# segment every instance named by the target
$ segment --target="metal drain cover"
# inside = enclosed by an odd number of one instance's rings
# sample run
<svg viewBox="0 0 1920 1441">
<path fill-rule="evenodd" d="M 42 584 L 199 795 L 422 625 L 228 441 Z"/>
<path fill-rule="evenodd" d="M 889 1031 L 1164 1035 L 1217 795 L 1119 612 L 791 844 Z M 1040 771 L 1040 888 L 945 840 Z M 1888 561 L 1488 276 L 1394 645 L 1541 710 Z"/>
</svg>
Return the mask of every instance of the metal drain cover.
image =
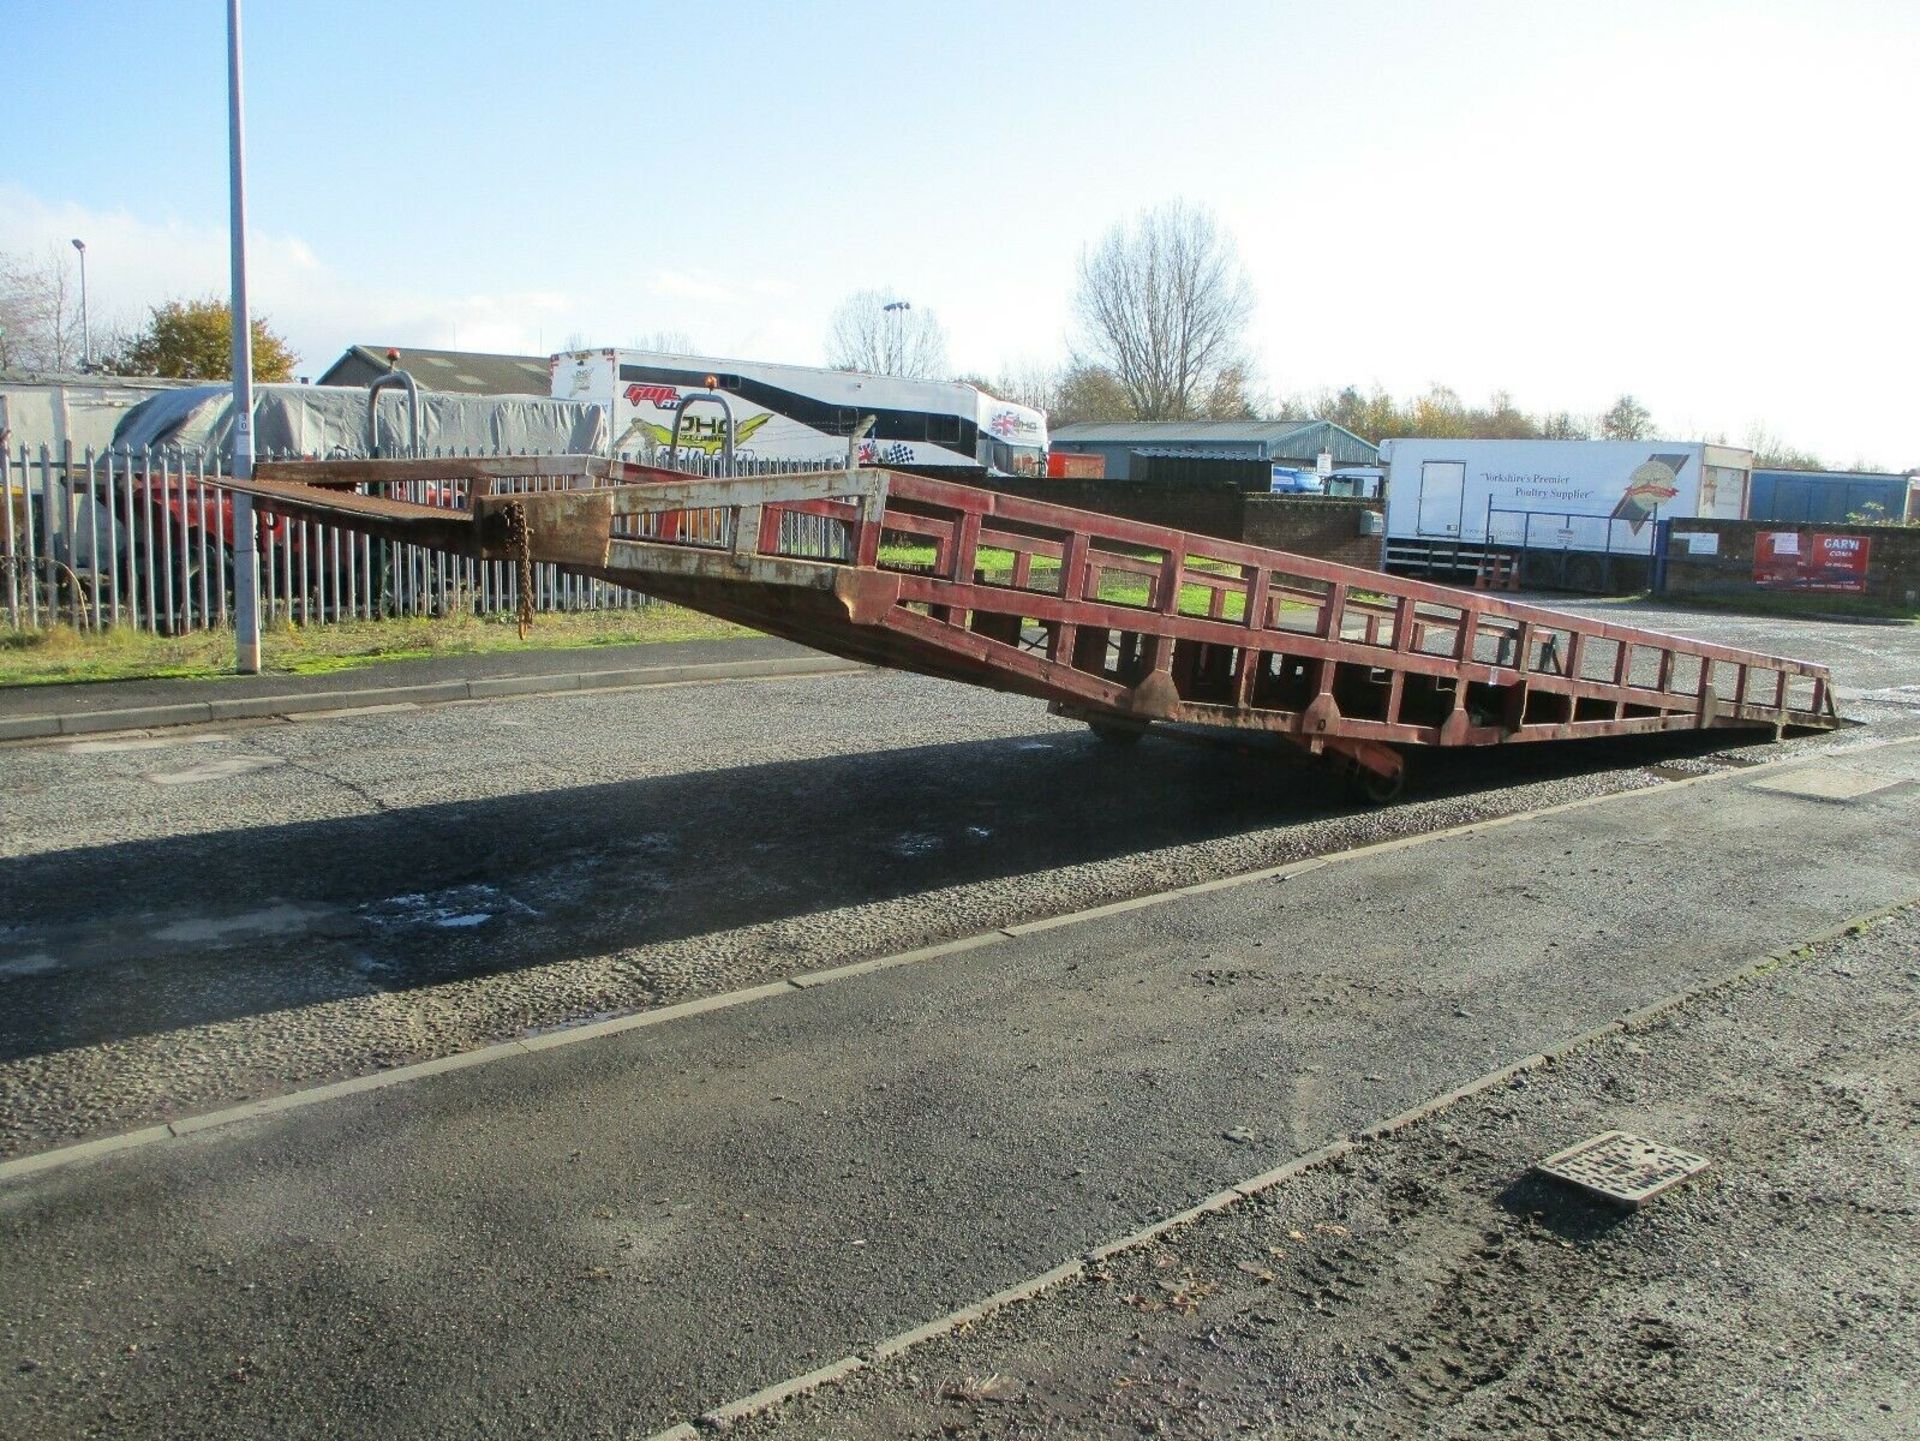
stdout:
<svg viewBox="0 0 1920 1441">
<path fill-rule="evenodd" d="M 1540 1174 L 1569 1183 L 1599 1197 L 1636 1209 L 1653 1197 L 1710 1166 L 1706 1158 L 1623 1131 L 1610 1131 L 1580 1142 L 1537 1163 L 1533 1169 Z"/>
</svg>

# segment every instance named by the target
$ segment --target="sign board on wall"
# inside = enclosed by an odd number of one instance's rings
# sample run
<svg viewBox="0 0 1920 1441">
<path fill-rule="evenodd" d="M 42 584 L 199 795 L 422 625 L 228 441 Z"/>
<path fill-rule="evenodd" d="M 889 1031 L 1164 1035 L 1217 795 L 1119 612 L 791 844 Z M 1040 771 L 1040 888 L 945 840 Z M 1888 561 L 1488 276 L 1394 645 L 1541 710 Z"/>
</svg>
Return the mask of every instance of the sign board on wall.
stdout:
<svg viewBox="0 0 1920 1441">
<path fill-rule="evenodd" d="M 1776 589 L 1859 593 L 1865 591 L 1871 540 L 1858 536 L 1762 531 L 1755 535 L 1754 580 L 1758 586 Z"/>
<path fill-rule="evenodd" d="M 1719 533 L 1688 532 L 1681 537 L 1686 541 L 1689 554 L 1695 556 L 1713 556 L 1719 553 Z"/>
</svg>

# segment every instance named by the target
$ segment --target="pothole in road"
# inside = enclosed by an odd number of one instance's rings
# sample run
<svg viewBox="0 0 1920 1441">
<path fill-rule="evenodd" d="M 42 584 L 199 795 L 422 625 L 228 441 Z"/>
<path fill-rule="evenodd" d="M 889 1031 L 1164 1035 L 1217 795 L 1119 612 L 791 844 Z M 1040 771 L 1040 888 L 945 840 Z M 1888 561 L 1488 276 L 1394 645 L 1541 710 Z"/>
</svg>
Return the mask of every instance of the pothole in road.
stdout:
<svg viewBox="0 0 1920 1441">
<path fill-rule="evenodd" d="M 534 917 L 539 911 L 492 885 L 482 883 L 457 886 L 429 892 L 412 892 L 360 906 L 360 914 L 369 922 L 380 928 L 428 927 L 446 930 L 470 930 L 506 916 Z"/>
</svg>

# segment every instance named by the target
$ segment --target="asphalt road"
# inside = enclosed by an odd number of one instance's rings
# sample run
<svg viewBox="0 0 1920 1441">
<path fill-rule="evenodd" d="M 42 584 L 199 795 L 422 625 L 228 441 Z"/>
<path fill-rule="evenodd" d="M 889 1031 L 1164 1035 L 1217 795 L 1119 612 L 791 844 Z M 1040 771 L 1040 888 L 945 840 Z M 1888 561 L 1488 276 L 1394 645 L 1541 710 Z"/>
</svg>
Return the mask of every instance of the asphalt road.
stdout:
<svg viewBox="0 0 1920 1441">
<path fill-rule="evenodd" d="M 0 1188 L 0 1433 L 41 1436 L 635 1434 L 848 1352 L 1499 1064 L 1865 909 L 1920 895 L 1919 746 L 1899 746 L 1673 787 L 1029 935 L 977 950 L 185 1138 Z"/>
<path fill-rule="evenodd" d="M 1212 1438 L 1245 1433 L 1299 1441 L 1684 1437 L 1691 1441 L 1817 1436 L 1824 1441 L 1910 1441 L 1920 1430 L 1912 1336 L 1920 1309 L 1920 1211 L 1913 1205 L 1920 1099 L 1920 909 L 1907 908 L 1537 1067 L 1244 1200 L 1109 1259 L 1027 1301 L 755 1417 L 732 1434 L 765 1441 L 1012 1441 L 1016 1438 Z M 1704 1156 L 1709 1168 L 1635 1213 L 1527 1173 L 1536 1160 L 1605 1130 L 1625 1129 Z"/>
<path fill-rule="evenodd" d="M 1117 753 L 1023 699 L 877 671 L 849 676 L 488 702 L 160 732 L 148 737 L 0 747 L 0 1153 L 14 1153 L 613 1013 L 660 1004 L 1360 843 L 1640 785 L 1701 768 L 1703 748 L 1734 760 L 1781 753 L 1725 735 L 1424 758 L 1410 801 L 1379 812 L 1357 809 L 1336 781 L 1291 763 L 1155 739 Z M 1829 753 L 1920 728 L 1920 628 L 1839 626 L 1653 612 L 1650 623 L 1832 661 L 1847 710 L 1869 726 L 1792 745 Z"/>
</svg>

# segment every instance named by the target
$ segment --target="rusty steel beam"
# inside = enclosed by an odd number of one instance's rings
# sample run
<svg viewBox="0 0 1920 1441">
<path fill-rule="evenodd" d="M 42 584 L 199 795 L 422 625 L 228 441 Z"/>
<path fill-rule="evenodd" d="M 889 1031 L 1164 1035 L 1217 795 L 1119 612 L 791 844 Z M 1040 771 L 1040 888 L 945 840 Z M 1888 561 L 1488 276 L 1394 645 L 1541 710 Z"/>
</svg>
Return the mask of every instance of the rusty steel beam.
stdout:
<svg viewBox="0 0 1920 1441">
<path fill-rule="evenodd" d="M 376 460 L 259 461 L 254 468 L 255 479 L 288 482 L 326 488 L 471 480 L 479 478 L 571 478 L 598 483 L 606 480 L 611 463 L 602 457 L 582 455 L 559 456 L 434 458 L 400 462 Z"/>
</svg>

